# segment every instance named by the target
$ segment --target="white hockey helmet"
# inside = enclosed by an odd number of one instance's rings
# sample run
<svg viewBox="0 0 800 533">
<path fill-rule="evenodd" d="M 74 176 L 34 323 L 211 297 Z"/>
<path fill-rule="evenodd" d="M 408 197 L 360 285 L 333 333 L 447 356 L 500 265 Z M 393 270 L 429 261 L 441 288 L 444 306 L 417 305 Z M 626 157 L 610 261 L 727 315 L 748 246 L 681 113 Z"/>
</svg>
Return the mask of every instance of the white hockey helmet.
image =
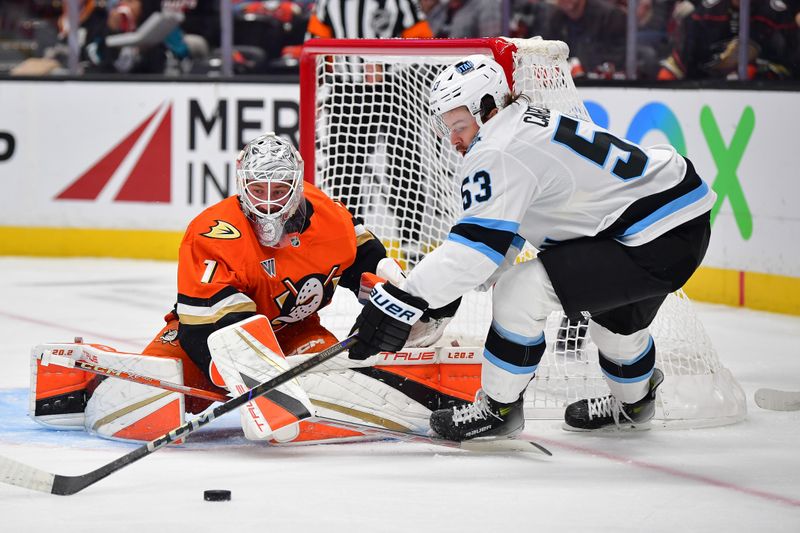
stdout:
<svg viewBox="0 0 800 533">
<path fill-rule="evenodd" d="M 476 117 L 478 125 L 482 127 L 481 107 L 484 97 L 488 95 L 493 98 L 495 108 L 502 109 L 506 98 L 510 91 L 505 72 L 495 60 L 485 55 L 475 54 L 466 57 L 460 61 L 448 67 L 437 76 L 432 85 L 429 100 L 433 127 L 440 136 L 445 137 L 449 135 L 449 131 L 441 118 L 443 114 L 461 106 L 466 106 L 470 113 Z"/>
<path fill-rule="evenodd" d="M 303 160 L 290 142 L 270 132 L 261 135 L 249 142 L 236 158 L 236 179 L 238 196 L 242 210 L 253 226 L 260 244 L 270 247 L 282 247 L 289 243 L 292 235 L 300 232 L 305 221 L 306 212 L 303 191 Z"/>
</svg>

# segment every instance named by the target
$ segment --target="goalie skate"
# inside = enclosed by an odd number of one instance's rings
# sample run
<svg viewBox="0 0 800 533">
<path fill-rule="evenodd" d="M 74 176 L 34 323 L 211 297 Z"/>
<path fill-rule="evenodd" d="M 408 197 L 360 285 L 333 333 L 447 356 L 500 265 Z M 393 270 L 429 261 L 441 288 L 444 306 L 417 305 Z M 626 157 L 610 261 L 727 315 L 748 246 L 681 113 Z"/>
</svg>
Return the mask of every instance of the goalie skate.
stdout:
<svg viewBox="0 0 800 533">
<path fill-rule="evenodd" d="M 524 427 L 523 397 L 510 404 L 499 403 L 486 395 L 483 390 L 479 390 L 473 403 L 448 409 L 438 410 L 432 413 L 430 420 L 431 429 L 443 438 L 458 442 L 471 439 L 490 437 L 513 437 L 519 434 Z"/>
<path fill-rule="evenodd" d="M 663 372 L 656 367 L 650 379 L 650 389 L 643 399 L 631 404 L 625 404 L 619 401 L 611 395 L 598 398 L 585 399 L 570 404 L 565 411 L 565 418 L 564 429 L 571 431 L 589 431 L 607 429 L 632 430 L 649 429 L 649 422 L 655 414 L 655 405 L 656 393 L 664 378 Z"/>
</svg>

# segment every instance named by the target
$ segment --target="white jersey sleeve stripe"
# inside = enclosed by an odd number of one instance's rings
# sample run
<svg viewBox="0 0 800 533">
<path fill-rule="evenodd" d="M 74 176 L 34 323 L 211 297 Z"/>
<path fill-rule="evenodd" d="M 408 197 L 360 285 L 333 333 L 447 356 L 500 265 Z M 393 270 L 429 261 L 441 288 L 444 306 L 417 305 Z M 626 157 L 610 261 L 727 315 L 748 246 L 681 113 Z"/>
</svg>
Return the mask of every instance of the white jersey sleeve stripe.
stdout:
<svg viewBox="0 0 800 533">
<path fill-rule="evenodd" d="M 505 256 L 483 243 L 472 241 L 460 235 L 451 233 L 448 236 L 448 240 L 468 247 L 480 253 L 488 258 L 498 266 L 502 264 Z"/>
</svg>

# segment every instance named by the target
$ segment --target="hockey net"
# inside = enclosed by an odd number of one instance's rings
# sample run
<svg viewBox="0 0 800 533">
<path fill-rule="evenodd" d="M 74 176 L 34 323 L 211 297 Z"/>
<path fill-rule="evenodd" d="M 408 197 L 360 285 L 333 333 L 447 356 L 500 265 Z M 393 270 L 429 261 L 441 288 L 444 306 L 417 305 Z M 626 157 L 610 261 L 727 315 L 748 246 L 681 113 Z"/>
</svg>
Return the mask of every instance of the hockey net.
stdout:
<svg viewBox="0 0 800 533">
<path fill-rule="evenodd" d="M 431 82 L 444 67 L 469 54 L 480 53 L 492 56 L 504 67 L 512 90 L 528 95 L 536 104 L 584 119 L 591 120 L 570 76 L 566 43 L 537 39 L 496 39 L 448 40 L 312 40 L 305 45 L 301 60 L 301 117 L 300 142 L 307 178 L 362 217 L 369 229 L 383 240 L 390 256 L 397 258 L 407 270 L 443 241 L 462 210 L 455 172 L 461 159 L 445 139 L 438 139 L 429 124 L 427 97 Z M 660 390 L 656 418 L 665 427 L 696 427 L 727 424 L 743 419 L 747 411 L 743 391 L 730 372 L 723 367 L 687 296 L 681 291 L 669 296 L 650 329 L 657 345 L 657 365 L 667 377 Z M 547 350 L 526 395 L 526 417 L 533 418 L 561 417 L 567 404 L 578 399 L 609 394 L 598 363 L 597 349 L 587 336 L 585 324 L 569 323 L 561 313 L 551 314 L 546 330 Z M 481 346 L 491 321 L 491 292 L 467 294 L 445 337 L 444 345 Z M 347 291 L 337 291 L 332 305 L 322 311 L 323 323 L 338 335 L 345 335 L 361 307 Z M 518 260 L 530 259 L 536 251 L 526 249 Z"/>
</svg>

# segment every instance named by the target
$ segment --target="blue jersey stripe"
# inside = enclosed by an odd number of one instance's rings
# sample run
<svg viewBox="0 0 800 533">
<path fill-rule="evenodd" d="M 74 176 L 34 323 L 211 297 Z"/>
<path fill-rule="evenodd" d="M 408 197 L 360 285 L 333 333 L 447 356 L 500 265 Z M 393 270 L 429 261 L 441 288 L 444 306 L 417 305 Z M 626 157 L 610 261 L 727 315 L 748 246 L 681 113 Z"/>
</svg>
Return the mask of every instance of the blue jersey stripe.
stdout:
<svg viewBox="0 0 800 533">
<path fill-rule="evenodd" d="M 466 217 L 458 221 L 457 224 L 470 224 L 479 226 L 490 229 L 510 232 L 516 234 L 519 228 L 520 224 L 516 222 L 497 219 L 491 219 L 476 217 Z"/>
<path fill-rule="evenodd" d="M 668 203 L 656 210 L 648 216 L 628 228 L 620 237 L 627 237 L 640 232 L 668 216 L 704 198 L 709 193 L 709 186 L 703 181 L 700 186 L 686 194 Z"/>
<path fill-rule="evenodd" d="M 478 252 L 487 257 L 492 261 L 499 266 L 503 263 L 504 256 L 487 245 L 479 242 L 475 242 L 457 234 L 451 233 L 448 236 L 448 240 L 458 243 L 473 249 Z"/>
<path fill-rule="evenodd" d="M 534 374 L 539 364 L 526 367 L 517 366 L 500 359 L 488 350 L 484 348 L 484 356 L 486 361 L 510 373 L 518 375 L 525 374 Z"/>
<path fill-rule="evenodd" d="M 491 327 L 495 329 L 502 337 L 517 344 L 525 346 L 534 346 L 543 343 L 545 340 L 544 331 L 536 337 L 530 337 L 514 333 L 500 326 L 496 321 L 492 321 Z"/>
</svg>

